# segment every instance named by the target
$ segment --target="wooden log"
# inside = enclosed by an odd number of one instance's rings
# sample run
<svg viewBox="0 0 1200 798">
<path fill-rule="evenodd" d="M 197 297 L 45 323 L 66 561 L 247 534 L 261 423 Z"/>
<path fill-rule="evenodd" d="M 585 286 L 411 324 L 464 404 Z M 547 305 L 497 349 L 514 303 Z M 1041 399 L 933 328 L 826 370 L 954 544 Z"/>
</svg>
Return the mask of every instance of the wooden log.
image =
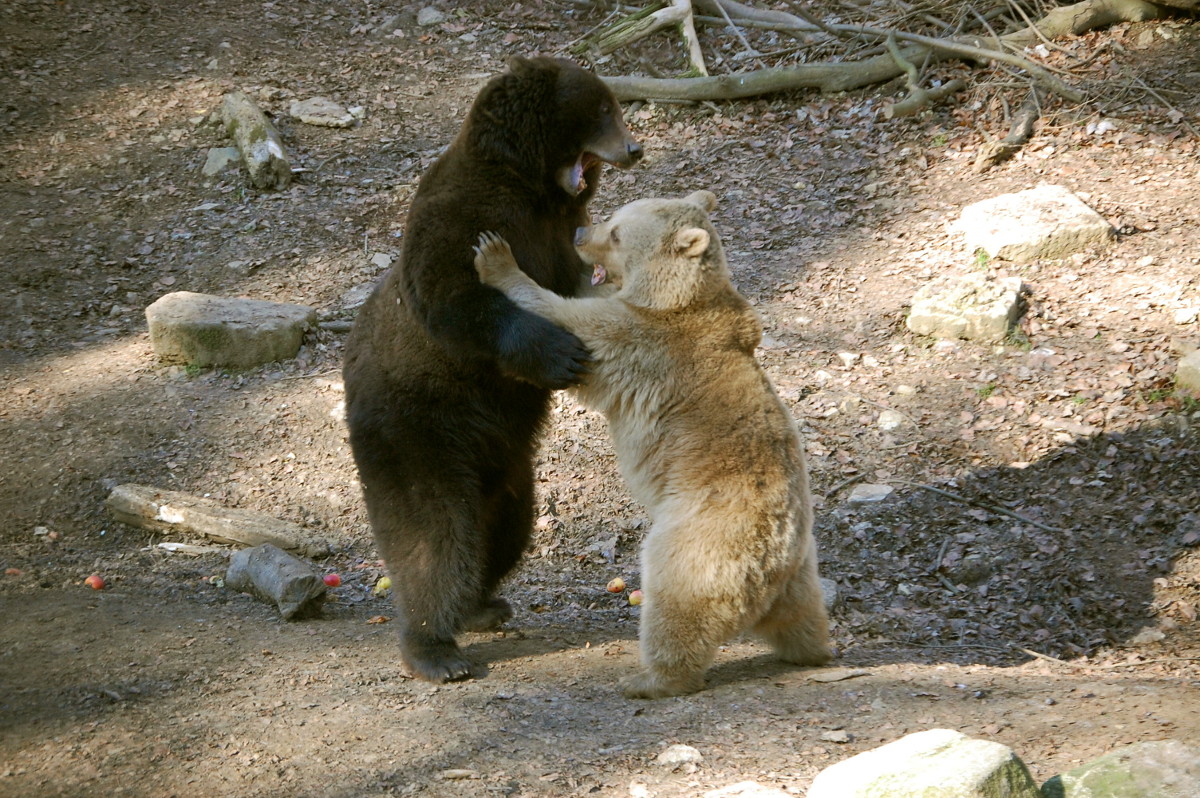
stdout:
<svg viewBox="0 0 1200 798">
<path fill-rule="evenodd" d="M 241 153 L 252 183 L 255 187 L 263 189 L 283 189 L 291 182 L 291 170 L 280 134 L 263 112 L 242 91 L 236 91 L 224 96 L 221 109 L 221 118 L 227 132 L 234 140 Z"/>
<path fill-rule="evenodd" d="M 265 544 L 236 552 L 232 557 L 225 578 L 226 587 L 249 594 L 275 605 L 286 621 L 318 613 L 326 592 L 326 585 L 311 564 L 292 555 L 273 545 Z"/>
<path fill-rule="evenodd" d="M 108 510 L 116 520 L 134 527 L 161 532 L 171 532 L 198 535 L 218 542 L 243 546 L 255 546 L 266 543 L 309 557 L 325 557 L 332 551 L 329 542 L 311 535 L 299 525 L 256 512 L 226 507 L 211 500 L 184 493 L 135 484 L 123 484 L 114 488 L 107 499 Z"/>
</svg>

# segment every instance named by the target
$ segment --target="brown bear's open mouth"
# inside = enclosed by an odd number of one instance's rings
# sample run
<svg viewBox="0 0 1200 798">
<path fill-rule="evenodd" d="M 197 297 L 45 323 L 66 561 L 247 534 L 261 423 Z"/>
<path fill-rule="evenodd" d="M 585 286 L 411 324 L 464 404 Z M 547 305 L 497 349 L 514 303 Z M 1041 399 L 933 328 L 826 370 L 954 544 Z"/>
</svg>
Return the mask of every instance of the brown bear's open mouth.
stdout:
<svg viewBox="0 0 1200 798">
<path fill-rule="evenodd" d="M 588 169 L 603 159 L 589 152 L 582 152 L 571 165 L 561 168 L 558 176 L 560 185 L 569 195 L 576 196 L 586 190 L 588 186 L 586 175 Z"/>
</svg>

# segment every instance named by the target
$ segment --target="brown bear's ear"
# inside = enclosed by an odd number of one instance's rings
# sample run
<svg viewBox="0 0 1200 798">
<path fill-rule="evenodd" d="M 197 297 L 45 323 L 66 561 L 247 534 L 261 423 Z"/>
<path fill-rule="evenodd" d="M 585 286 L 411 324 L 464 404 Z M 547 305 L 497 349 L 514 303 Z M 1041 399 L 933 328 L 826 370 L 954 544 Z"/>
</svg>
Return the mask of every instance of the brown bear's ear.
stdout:
<svg viewBox="0 0 1200 798">
<path fill-rule="evenodd" d="M 707 249 L 710 240 L 708 232 L 701 228 L 685 228 L 677 233 L 674 240 L 674 245 L 677 253 L 689 258 L 700 258 Z"/>
<path fill-rule="evenodd" d="M 686 197 L 685 201 L 696 206 L 709 213 L 716 209 L 717 205 L 717 197 L 713 192 L 705 190 L 699 190 Z"/>
<path fill-rule="evenodd" d="M 509 72 L 515 75 L 519 75 L 527 73 L 537 68 L 532 60 L 521 56 L 513 56 L 506 61 L 506 66 Z"/>
</svg>

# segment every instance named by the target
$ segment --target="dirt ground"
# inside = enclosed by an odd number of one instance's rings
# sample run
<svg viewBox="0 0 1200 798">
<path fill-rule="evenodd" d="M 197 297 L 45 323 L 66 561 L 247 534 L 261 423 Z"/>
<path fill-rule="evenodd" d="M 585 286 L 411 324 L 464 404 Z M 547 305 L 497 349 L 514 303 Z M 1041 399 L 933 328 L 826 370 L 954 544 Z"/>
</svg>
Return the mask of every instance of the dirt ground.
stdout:
<svg viewBox="0 0 1200 798">
<path fill-rule="evenodd" d="M 506 632 L 465 636 L 471 655 L 491 664 L 488 679 L 438 687 L 405 679 L 397 665 L 390 605 L 370 591 L 382 571 L 370 537 L 341 418 L 341 333 L 333 325 L 310 334 L 298 359 L 245 372 L 161 366 L 152 356 L 142 309 L 166 291 L 187 290 L 309 303 L 329 322 L 345 321 L 382 270 L 374 255 L 397 255 L 416 179 L 456 131 L 476 90 L 511 54 L 559 50 L 603 18 L 572 2 L 446 4 L 443 25 L 419 29 L 412 8 L 393 3 L 13 0 L 0 9 L 0 396 L 0 795 L 255 796 L 690 796 L 746 779 L 800 796 L 820 768 L 913 731 L 945 726 L 1012 746 L 1040 780 L 1135 740 L 1199 738 L 1200 631 L 1200 406 L 1171 393 L 1178 351 L 1200 343 L 1200 169 L 1194 125 L 1200 125 L 1200 25 L 1184 19 L 1123 26 L 1064 44 L 1081 55 L 1109 45 L 1081 74 L 1104 92 L 1097 103 L 1045 117 L 1034 142 L 1012 162 L 980 176 L 969 169 L 979 142 L 1006 129 L 996 83 L 913 120 L 885 122 L 879 110 L 903 91 L 898 84 L 833 97 L 804 93 L 741 102 L 629 105 L 627 115 L 649 156 L 635 171 L 607 174 L 594 209 L 601 215 L 634 198 L 711 188 L 737 286 L 757 304 L 766 328 L 761 357 L 804 429 L 816 494 L 823 574 L 839 586 L 833 621 L 840 660 L 820 671 L 782 667 L 757 643 L 737 640 L 721 652 L 705 693 L 645 704 L 623 700 L 614 684 L 636 664 L 637 609 L 604 587 L 616 575 L 638 586 L 637 548 L 647 522 L 618 479 L 602 420 L 562 394 L 539 461 L 540 514 L 534 549 L 505 591 L 518 612 Z M 128 481 L 182 490 L 301 523 L 337 544 L 323 568 L 344 577 L 319 619 L 283 623 L 268 606 L 219 586 L 225 557 L 172 555 L 156 545 L 169 539 L 112 522 L 102 504 L 111 487 Z M 1107 250 L 1023 266 L 978 260 L 947 227 L 964 204 L 1045 181 L 1065 185 L 1082 195 L 1121 232 Z M 1022 330 L 1003 346 L 939 343 L 906 332 L 902 321 L 912 292 L 939 273 L 974 270 L 1021 276 L 1029 290 Z M 236 86 L 277 116 L 298 172 L 293 187 L 276 194 L 251 191 L 241 175 L 202 176 L 207 149 L 229 144 L 202 119 Z M 288 119 L 290 100 L 318 95 L 366 108 L 362 125 L 337 132 Z M 666 39 L 601 65 L 609 73 L 679 58 Z M 673 743 L 693 745 L 705 758 L 697 768 L 669 771 L 653 760 Z M 889 484 L 896 492 L 880 505 L 846 502 L 857 484 Z M 741 45 L 713 36 L 714 52 L 732 60 Z M 82 585 L 92 572 L 109 580 L 103 592 Z M 886 410 L 899 411 L 899 427 L 880 428 Z"/>
</svg>

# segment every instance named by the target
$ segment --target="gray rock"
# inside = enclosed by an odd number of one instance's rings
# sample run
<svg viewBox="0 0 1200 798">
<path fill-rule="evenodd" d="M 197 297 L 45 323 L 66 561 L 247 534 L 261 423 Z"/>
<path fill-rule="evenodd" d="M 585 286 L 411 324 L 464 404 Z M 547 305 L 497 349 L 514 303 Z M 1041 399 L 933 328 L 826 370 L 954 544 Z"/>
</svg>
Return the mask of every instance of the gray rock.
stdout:
<svg viewBox="0 0 1200 798">
<path fill-rule="evenodd" d="M 417 24 L 422 27 L 428 27 L 442 24 L 447 18 L 443 12 L 433 7 L 425 7 L 420 9 L 417 15 Z"/>
<path fill-rule="evenodd" d="M 880 484 L 863 483 L 854 486 L 846 500 L 850 503 L 857 504 L 881 502 L 889 498 L 895 492 L 893 487 L 886 485 Z"/>
<path fill-rule="evenodd" d="M 348 128 L 353 126 L 356 120 L 355 116 L 344 107 L 330 99 L 325 97 L 315 97 L 305 100 L 296 100 L 291 103 L 289 110 L 290 115 L 305 124 L 335 128 Z"/>
<path fill-rule="evenodd" d="M 983 249 L 990 257 L 1019 262 L 1025 262 L 1041 258 L 1062 258 L 1081 251 L 1107 244 L 1115 234 L 1112 226 L 1074 194 L 1064 187 L 1043 184 L 1033 189 L 984 200 L 966 207 L 956 225 L 973 251 Z"/>
<path fill-rule="evenodd" d="M 865 752 L 836 764 L 818 774 L 807 794 L 807 798 L 1041 798 L 1041 794 L 1023 762 L 1007 747 L 997 743 L 969 738 L 959 732 L 943 729 L 935 729 L 909 735 L 885 746 Z"/>
<path fill-rule="evenodd" d="M 1020 315 L 1020 295 L 1022 283 L 1018 277 L 994 278 L 980 274 L 945 277 L 921 288 L 914 297 L 906 325 L 913 332 L 945 339 L 961 338 L 982 342 L 999 342 L 1004 340 Z"/>
<path fill-rule="evenodd" d="M 346 309 L 354 309 L 360 307 L 369 297 L 374 290 L 377 284 L 376 282 L 370 282 L 355 286 L 345 292 L 340 299 L 341 306 Z"/>
<path fill-rule="evenodd" d="M 1196 396 L 1200 396 L 1200 350 L 1185 355 L 1179 361 L 1175 375 L 1175 385 L 1178 390 L 1190 392 Z"/>
<path fill-rule="evenodd" d="M 162 296 L 145 310 L 155 354 L 165 362 L 207 366 L 222 365 L 246 368 L 295 356 L 301 344 L 304 331 L 316 324 L 316 311 L 308 306 L 237 298 L 226 298 L 189 292 L 176 292 Z"/>
<path fill-rule="evenodd" d="M 214 177 L 231 168 L 237 168 L 241 162 L 241 151 L 235 147 L 226 147 L 222 148 L 212 148 L 208 151 L 206 161 L 201 172 L 208 177 Z"/>
<path fill-rule="evenodd" d="M 1200 748 L 1172 740 L 1137 743 L 1115 751 L 1073 770 L 1050 779 L 1041 787 L 1044 798 L 1194 798 L 1200 795 Z"/>
<path fill-rule="evenodd" d="M 885 431 L 893 431 L 903 426 L 906 420 L 903 414 L 898 411 L 890 409 L 885 409 L 879 415 L 877 421 L 879 428 Z"/>
<path fill-rule="evenodd" d="M 836 581 L 828 578 L 820 577 L 819 580 L 824 605 L 827 610 L 831 610 L 839 603 L 840 597 L 840 593 Z"/>
<path fill-rule="evenodd" d="M 670 746 L 658 755 L 655 761 L 659 765 L 675 769 L 685 765 L 694 767 L 703 761 L 703 756 L 698 750 L 691 746 L 680 744 Z"/>
</svg>

